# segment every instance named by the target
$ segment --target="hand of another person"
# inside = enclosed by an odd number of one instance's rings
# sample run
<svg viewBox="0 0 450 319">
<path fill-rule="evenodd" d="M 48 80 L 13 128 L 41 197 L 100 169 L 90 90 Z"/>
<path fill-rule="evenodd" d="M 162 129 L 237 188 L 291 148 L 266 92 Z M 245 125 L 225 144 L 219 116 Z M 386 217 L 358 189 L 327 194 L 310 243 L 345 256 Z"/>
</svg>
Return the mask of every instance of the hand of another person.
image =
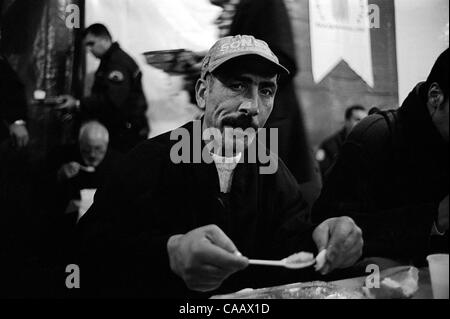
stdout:
<svg viewBox="0 0 450 319">
<path fill-rule="evenodd" d="M 449 195 L 448 195 L 440 202 L 439 207 L 438 214 L 438 218 L 436 226 L 438 230 L 438 231 L 442 233 L 447 231 L 449 227 Z"/>
<path fill-rule="evenodd" d="M 62 95 L 58 97 L 57 101 L 60 105 L 56 108 L 59 109 L 68 109 L 70 110 L 76 108 L 78 105 L 78 100 L 73 97 L 74 96 L 68 95 Z"/>
<path fill-rule="evenodd" d="M 234 273 L 247 267 L 249 260 L 241 255 L 233 243 L 220 228 L 214 225 L 210 225 L 195 229 L 188 233 L 183 235 L 174 235 L 168 241 L 167 246 L 169 257 L 171 270 L 183 279 L 189 289 L 196 291 L 204 292 L 211 291 L 219 287 L 225 279 Z"/>
<path fill-rule="evenodd" d="M 76 162 L 69 162 L 71 163 L 64 164 L 59 170 L 57 176 L 58 174 L 58 180 L 61 181 L 73 178 L 74 177 L 79 174 L 80 168 L 80 164 Z"/>
<path fill-rule="evenodd" d="M 19 149 L 26 147 L 29 141 L 29 136 L 28 131 L 25 125 L 23 124 L 16 124 L 14 123 L 9 126 L 9 132 L 12 139 L 13 146 Z"/>
<path fill-rule="evenodd" d="M 357 226 L 351 218 L 347 217 L 337 217 L 333 218 L 327 219 L 316 228 L 313 233 L 313 239 L 318 248 L 319 252 L 326 248 L 326 260 L 324 266 L 319 271 L 324 275 L 338 268 L 346 268 L 352 266 L 362 255 L 363 242 L 361 229 Z"/>
</svg>

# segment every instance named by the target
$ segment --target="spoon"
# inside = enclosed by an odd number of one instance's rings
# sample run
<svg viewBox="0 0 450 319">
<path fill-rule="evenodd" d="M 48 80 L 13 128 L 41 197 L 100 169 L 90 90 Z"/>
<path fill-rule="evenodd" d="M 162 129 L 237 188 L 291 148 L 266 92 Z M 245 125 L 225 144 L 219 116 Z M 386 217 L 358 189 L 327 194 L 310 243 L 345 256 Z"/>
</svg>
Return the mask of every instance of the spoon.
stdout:
<svg viewBox="0 0 450 319">
<path fill-rule="evenodd" d="M 292 255 L 281 260 L 267 260 L 249 259 L 249 264 L 255 265 L 274 266 L 279 266 L 291 269 L 299 269 L 309 267 L 315 264 L 316 261 L 311 253 L 300 252 Z"/>
<path fill-rule="evenodd" d="M 95 172 L 95 167 L 91 166 L 86 166 L 80 165 L 80 169 L 83 171 L 91 173 Z"/>
</svg>

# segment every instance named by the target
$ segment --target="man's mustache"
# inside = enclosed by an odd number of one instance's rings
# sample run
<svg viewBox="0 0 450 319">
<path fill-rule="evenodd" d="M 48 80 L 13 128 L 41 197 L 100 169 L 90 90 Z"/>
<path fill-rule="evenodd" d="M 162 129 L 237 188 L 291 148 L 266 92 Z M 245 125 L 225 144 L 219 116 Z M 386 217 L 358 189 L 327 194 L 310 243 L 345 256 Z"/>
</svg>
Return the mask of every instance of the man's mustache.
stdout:
<svg viewBox="0 0 450 319">
<path fill-rule="evenodd" d="M 249 116 L 245 114 L 241 114 L 237 116 L 230 116 L 223 118 L 222 123 L 223 126 L 229 126 L 235 128 L 240 128 L 244 130 L 248 128 L 258 129 L 258 125 L 257 124 L 254 120 L 252 116 Z"/>
</svg>

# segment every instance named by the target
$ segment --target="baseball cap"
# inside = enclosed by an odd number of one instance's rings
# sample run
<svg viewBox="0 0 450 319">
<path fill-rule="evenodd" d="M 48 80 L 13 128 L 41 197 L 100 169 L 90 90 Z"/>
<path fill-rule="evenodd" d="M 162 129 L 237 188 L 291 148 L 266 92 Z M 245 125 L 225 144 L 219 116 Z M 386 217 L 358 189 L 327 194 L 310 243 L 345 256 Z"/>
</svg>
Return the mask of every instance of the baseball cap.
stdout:
<svg viewBox="0 0 450 319">
<path fill-rule="evenodd" d="M 277 68 L 280 74 L 289 74 L 289 71 L 279 63 L 279 60 L 276 55 L 272 52 L 267 43 L 252 36 L 246 35 L 238 35 L 234 36 L 228 36 L 220 39 L 212 46 L 202 63 L 201 73 L 201 77 L 204 78 L 206 74 L 212 72 L 225 62 L 235 58 L 247 55 L 256 55 L 262 57 Z"/>
</svg>

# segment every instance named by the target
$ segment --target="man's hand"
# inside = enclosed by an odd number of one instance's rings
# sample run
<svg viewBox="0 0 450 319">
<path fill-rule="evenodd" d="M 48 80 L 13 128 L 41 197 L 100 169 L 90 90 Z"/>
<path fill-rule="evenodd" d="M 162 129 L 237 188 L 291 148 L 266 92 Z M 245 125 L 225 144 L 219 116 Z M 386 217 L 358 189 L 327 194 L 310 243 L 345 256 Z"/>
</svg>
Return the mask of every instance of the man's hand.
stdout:
<svg viewBox="0 0 450 319">
<path fill-rule="evenodd" d="M 29 135 L 26 126 L 23 124 L 16 124 L 14 123 L 9 126 L 9 132 L 12 139 L 13 146 L 19 149 L 26 147 L 29 141 Z"/>
<path fill-rule="evenodd" d="M 183 279 L 189 289 L 202 292 L 211 291 L 217 289 L 227 277 L 234 273 L 247 267 L 249 260 L 241 255 L 233 243 L 220 228 L 214 225 L 210 225 L 195 229 L 184 235 L 174 235 L 168 241 L 167 246 L 171 270 Z"/>
<path fill-rule="evenodd" d="M 57 109 L 69 109 L 69 110 L 77 108 L 79 101 L 70 95 L 62 95 L 58 97 L 57 102 L 61 104 L 61 105 L 58 106 Z"/>
<path fill-rule="evenodd" d="M 438 213 L 438 218 L 436 226 L 438 231 L 442 233 L 446 232 L 448 230 L 449 226 L 449 195 L 447 195 L 440 203 Z"/>
<path fill-rule="evenodd" d="M 327 219 L 316 228 L 313 233 L 313 238 L 320 252 L 324 249 L 326 249 L 326 260 L 324 266 L 319 271 L 324 275 L 338 268 L 346 268 L 352 266 L 362 255 L 363 242 L 361 229 L 357 226 L 351 218 L 347 217 L 337 217 L 328 219 Z"/>
<path fill-rule="evenodd" d="M 57 174 L 58 180 L 61 181 L 67 180 L 72 178 L 76 176 L 80 171 L 80 164 L 76 162 L 69 162 L 71 163 L 64 164 L 59 170 Z"/>
</svg>

